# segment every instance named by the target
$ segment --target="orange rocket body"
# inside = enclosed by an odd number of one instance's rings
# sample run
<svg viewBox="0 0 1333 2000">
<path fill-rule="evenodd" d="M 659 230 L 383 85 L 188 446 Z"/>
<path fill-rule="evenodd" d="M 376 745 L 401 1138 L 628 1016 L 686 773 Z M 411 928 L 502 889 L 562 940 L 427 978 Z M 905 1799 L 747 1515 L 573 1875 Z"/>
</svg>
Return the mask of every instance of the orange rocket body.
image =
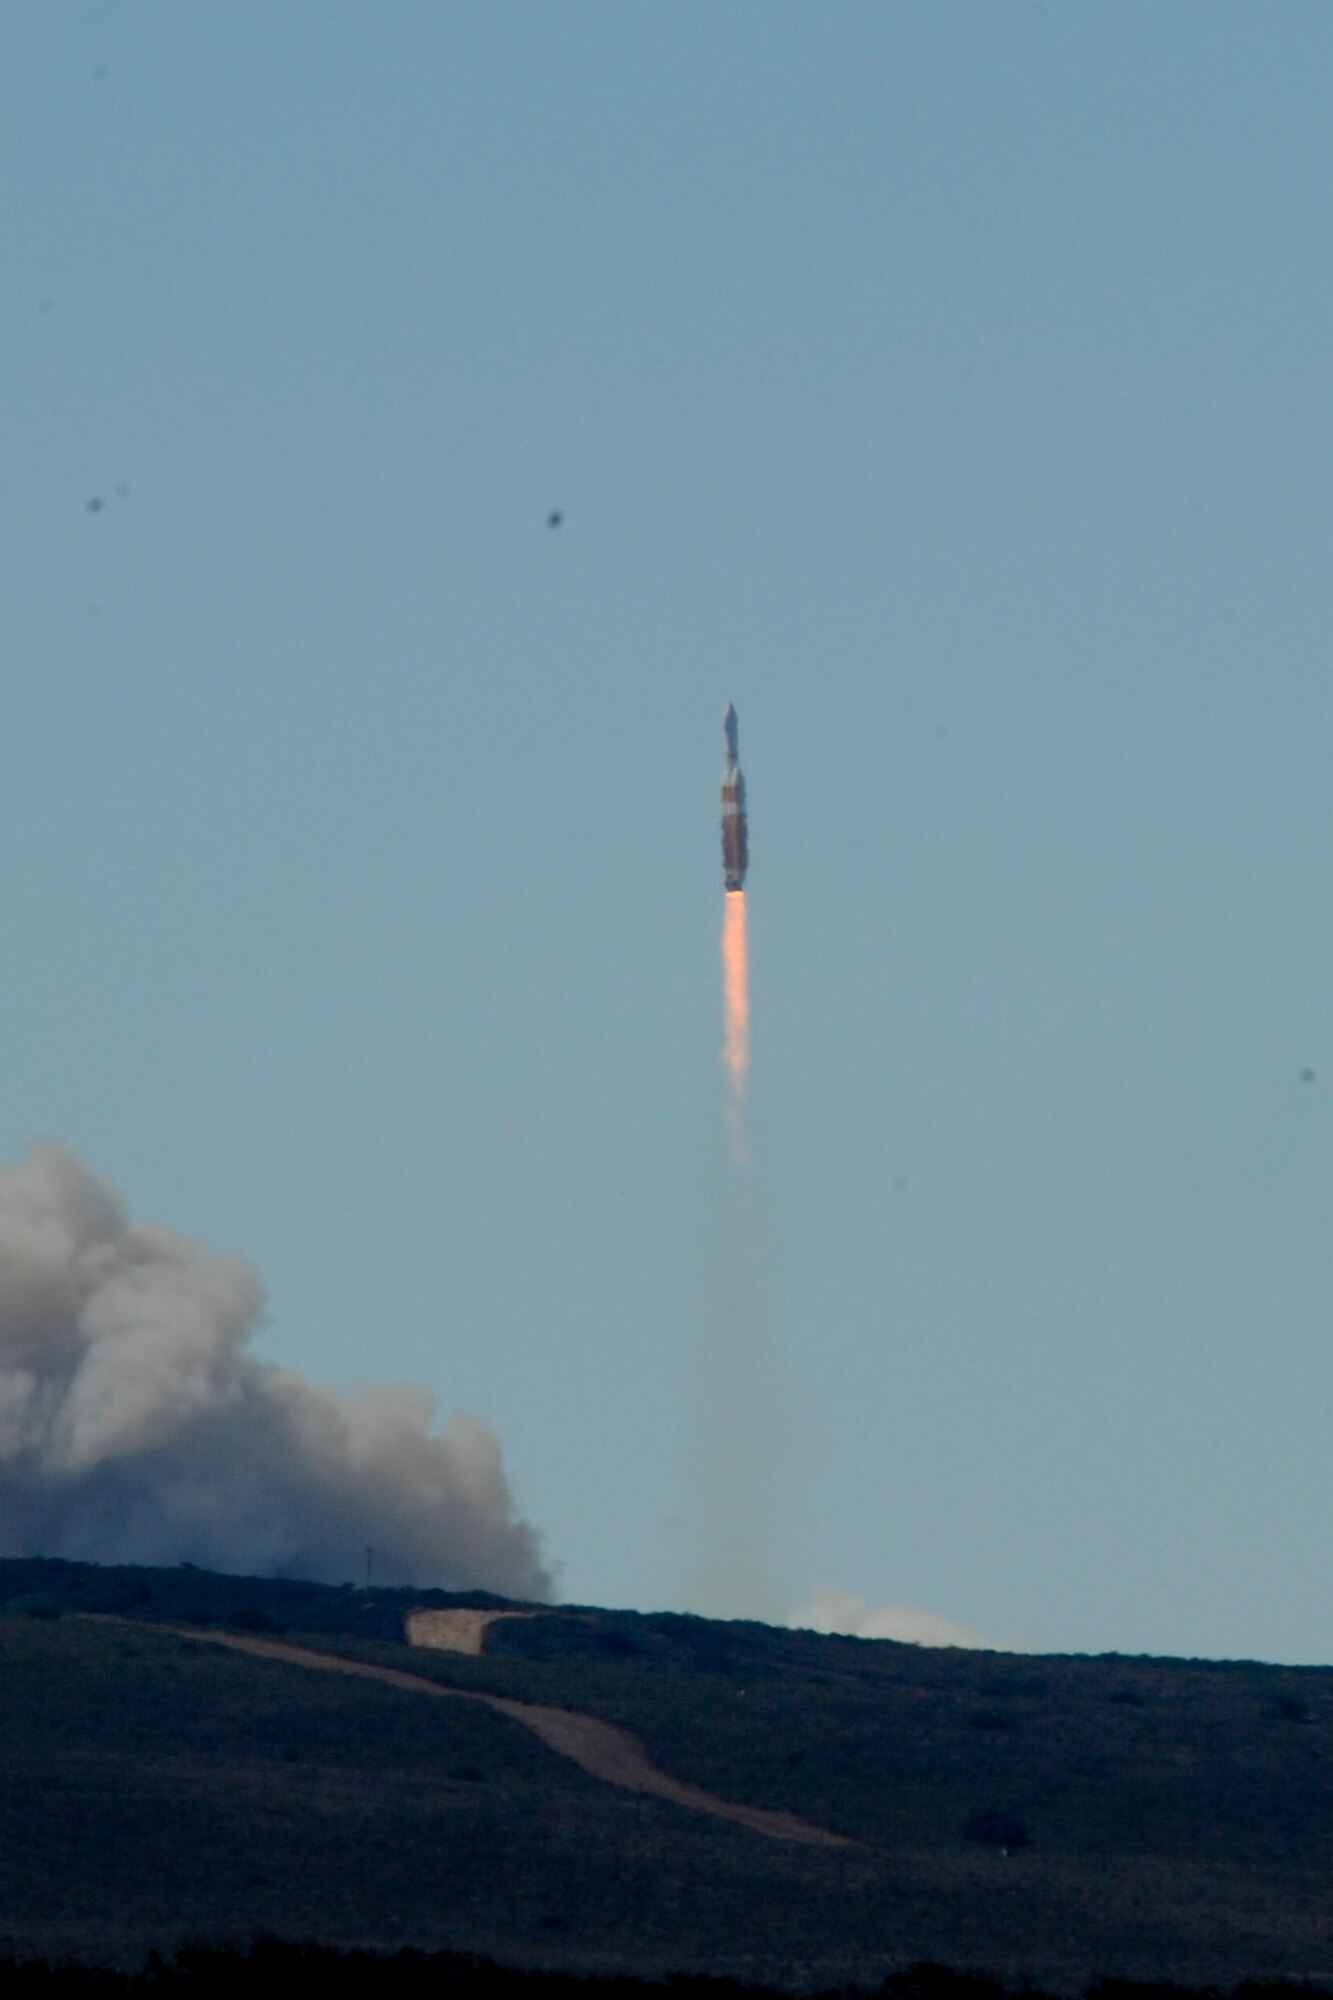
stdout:
<svg viewBox="0 0 1333 2000">
<path fill-rule="evenodd" d="M 724 886 L 728 892 L 740 891 L 744 886 L 748 865 L 748 837 L 745 781 L 738 762 L 738 719 L 734 705 L 729 705 L 724 715 L 724 730 L 726 757 L 721 787 L 721 826 Z"/>
</svg>

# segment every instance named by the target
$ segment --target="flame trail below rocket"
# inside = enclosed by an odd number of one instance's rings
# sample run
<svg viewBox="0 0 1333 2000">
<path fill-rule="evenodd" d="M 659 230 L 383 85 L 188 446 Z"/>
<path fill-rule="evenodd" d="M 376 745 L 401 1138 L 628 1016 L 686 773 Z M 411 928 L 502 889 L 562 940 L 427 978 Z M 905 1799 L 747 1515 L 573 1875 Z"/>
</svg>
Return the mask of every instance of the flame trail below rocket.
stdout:
<svg viewBox="0 0 1333 2000">
<path fill-rule="evenodd" d="M 774 1558 L 783 1503 L 791 1482 L 795 1454 L 789 1449 L 779 1365 L 772 1338 L 772 1261 L 766 1205 L 751 1156 L 745 1116 L 750 1059 L 749 975 L 746 896 L 734 887 L 725 893 L 722 941 L 724 1009 L 723 1064 L 729 1151 L 714 1209 L 699 1352 L 701 1403 L 694 1471 L 693 1550 L 686 1598 L 691 1609 L 707 1617 L 780 1620 L 785 1602 Z"/>
<path fill-rule="evenodd" d="M 742 1111 L 750 1058 L 749 1013 L 749 975 L 746 900 L 744 890 L 731 890 L 725 894 L 722 944 L 725 1034 L 723 1060 L 730 1084 L 729 1121 L 732 1127 L 736 1159 L 745 1159 Z"/>
<path fill-rule="evenodd" d="M 724 901 L 722 941 L 724 1032 L 722 1052 L 731 1156 L 715 1202 L 707 1299 L 701 1321 L 700 1357 L 702 1397 L 696 1461 L 692 1575 L 687 1594 L 692 1609 L 713 1617 L 780 1619 L 785 1596 L 777 1584 L 770 1552 L 778 1514 L 789 1484 L 792 1459 L 775 1404 L 781 1398 L 771 1336 L 771 1263 L 764 1209 L 750 1156 L 744 1113 L 750 1063 L 749 971 L 745 879 L 749 860 L 745 784 L 739 765 L 738 717 L 729 705 L 723 719 L 726 753 L 720 799 Z"/>
</svg>

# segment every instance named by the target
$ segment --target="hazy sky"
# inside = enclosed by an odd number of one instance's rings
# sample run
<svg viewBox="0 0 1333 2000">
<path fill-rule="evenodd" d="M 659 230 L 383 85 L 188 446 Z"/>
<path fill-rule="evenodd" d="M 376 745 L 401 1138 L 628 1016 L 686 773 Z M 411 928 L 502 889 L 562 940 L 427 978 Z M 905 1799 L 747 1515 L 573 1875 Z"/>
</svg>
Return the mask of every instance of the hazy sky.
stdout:
<svg viewBox="0 0 1333 2000">
<path fill-rule="evenodd" d="M 1333 1658 L 1329 1447 L 1333 1294 L 1333 400 L 1333 10 L 1322 4 L 891 4 L 472 4 L 12 0 L 0 16 L 3 345 L 0 1158 L 51 1133 L 122 1188 L 134 1211 L 252 1260 L 270 1294 L 264 1354 L 329 1383 L 412 1380 L 497 1424 L 519 1503 L 545 1532 L 569 1597 L 658 1608 L 687 1601 L 723 1151 L 718 968 L 720 711 L 735 700 L 751 806 L 755 1176 L 774 1417 L 772 1557 L 793 1607 L 823 1584 L 1055 1648 Z"/>
</svg>

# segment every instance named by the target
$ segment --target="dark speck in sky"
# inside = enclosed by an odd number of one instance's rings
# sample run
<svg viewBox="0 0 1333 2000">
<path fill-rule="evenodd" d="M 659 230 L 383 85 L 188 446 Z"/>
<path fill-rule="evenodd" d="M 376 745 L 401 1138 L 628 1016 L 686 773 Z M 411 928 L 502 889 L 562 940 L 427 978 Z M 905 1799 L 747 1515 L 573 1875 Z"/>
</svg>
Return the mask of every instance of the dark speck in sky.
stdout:
<svg viewBox="0 0 1333 2000">
<path fill-rule="evenodd" d="M 548 528 L 555 529 L 561 527 L 563 520 L 563 513 L 559 510 L 552 510 L 547 517 L 547 524 Z"/>
<path fill-rule="evenodd" d="M 87 501 L 86 505 L 88 513 L 96 513 L 101 511 L 105 504 L 104 500 L 99 496 L 94 496 Z"/>
<path fill-rule="evenodd" d="M 1312 1067 L 1308 1067 L 1301 1068 L 1300 1075 L 1301 1080 L 1307 1084 L 1312 1083 L 1316 1080 L 1316 1072 Z"/>
</svg>

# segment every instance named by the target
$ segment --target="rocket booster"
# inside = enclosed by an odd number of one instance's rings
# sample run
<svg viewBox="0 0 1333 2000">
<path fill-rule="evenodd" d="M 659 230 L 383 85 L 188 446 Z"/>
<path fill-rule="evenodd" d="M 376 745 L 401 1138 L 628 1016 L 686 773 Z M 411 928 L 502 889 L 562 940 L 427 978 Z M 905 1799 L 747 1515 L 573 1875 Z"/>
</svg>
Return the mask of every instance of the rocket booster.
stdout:
<svg viewBox="0 0 1333 2000">
<path fill-rule="evenodd" d="M 726 891 L 735 892 L 743 889 L 748 866 L 748 843 L 745 782 L 738 763 L 738 719 L 734 705 L 728 705 L 724 717 L 726 757 L 721 787 L 721 825 L 724 884 Z"/>
</svg>

